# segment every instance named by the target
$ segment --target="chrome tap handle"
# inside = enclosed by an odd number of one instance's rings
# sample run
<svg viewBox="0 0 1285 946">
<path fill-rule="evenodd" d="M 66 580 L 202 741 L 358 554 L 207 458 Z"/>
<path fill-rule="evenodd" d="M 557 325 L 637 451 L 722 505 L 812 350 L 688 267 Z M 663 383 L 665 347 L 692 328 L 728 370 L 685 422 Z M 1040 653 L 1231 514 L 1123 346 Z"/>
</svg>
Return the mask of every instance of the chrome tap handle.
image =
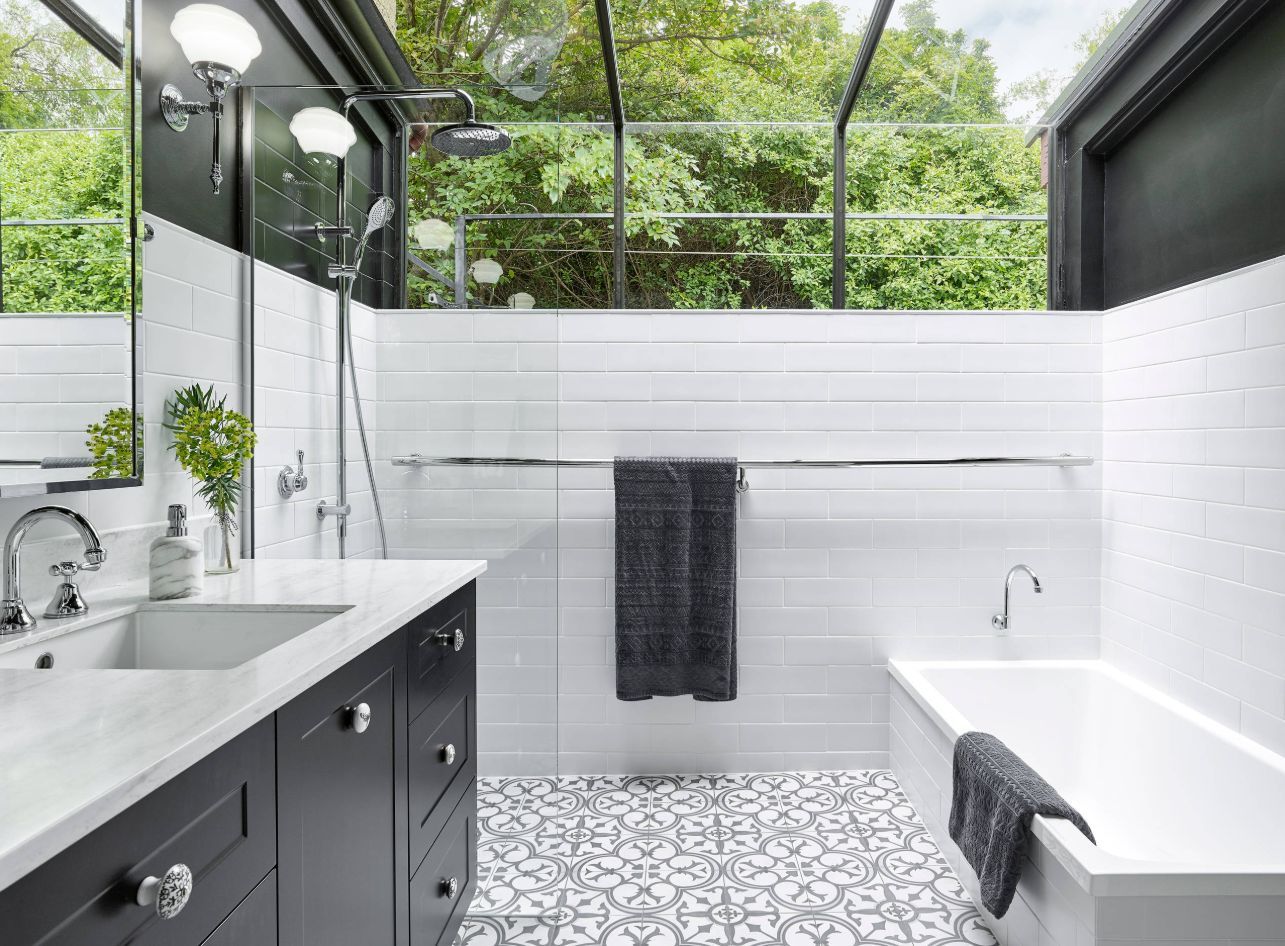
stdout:
<svg viewBox="0 0 1285 946">
<path fill-rule="evenodd" d="M 49 567 L 48 572 L 51 577 L 61 577 L 67 580 L 74 578 L 80 571 L 98 571 L 103 566 L 101 562 L 78 562 L 64 561 Z"/>
</svg>

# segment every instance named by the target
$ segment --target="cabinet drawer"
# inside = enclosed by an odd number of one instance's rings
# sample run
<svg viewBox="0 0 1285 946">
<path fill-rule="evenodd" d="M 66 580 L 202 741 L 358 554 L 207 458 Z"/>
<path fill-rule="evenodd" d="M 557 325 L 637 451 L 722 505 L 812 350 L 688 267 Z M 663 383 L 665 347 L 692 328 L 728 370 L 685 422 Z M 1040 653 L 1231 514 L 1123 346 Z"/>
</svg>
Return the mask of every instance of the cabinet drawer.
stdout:
<svg viewBox="0 0 1285 946">
<path fill-rule="evenodd" d="M 204 941 L 272 868 L 275 858 L 275 777 L 273 723 L 269 718 L 200 761 L 0 894 L 6 946 L 114 946 L 196 946 Z M 146 877 L 160 877 L 175 864 L 186 864 L 194 875 L 190 898 L 180 913 L 167 921 L 159 918 L 154 907 L 137 904 L 137 891 Z"/>
<path fill-rule="evenodd" d="M 276 874 L 273 870 L 215 931 L 201 946 L 277 946 Z"/>
<path fill-rule="evenodd" d="M 476 886 L 476 821 L 475 784 L 470 784 L 429 855 L 412 880 L 410 900 L 411 924 L 411 946 L 437 946 L 450 943 L 471 902 Z M 449 894 L 451 879 L 456 884 L 454 897 Z"/>
<path fill-rule="evenodd" d="M 459 802 L 463 792 L 470 788 L 476 777 L 476 760 L 474 754 L 476 731 L 475 667 L 470 666 L 456 675 L 447 688 L 410 727 L 408 768 L 411 835 L 410 842 L 410 863 L 413 869 L 421 863 Z"/>
<path fill-rule="evenodd" d="M 410 719 L 415 719 L 433 700 L 460 670 L 474 664 L 476 652 L 475 631 L 475 583 L 470 582 L 408 625 L 408 711 Z"/>
</svg>

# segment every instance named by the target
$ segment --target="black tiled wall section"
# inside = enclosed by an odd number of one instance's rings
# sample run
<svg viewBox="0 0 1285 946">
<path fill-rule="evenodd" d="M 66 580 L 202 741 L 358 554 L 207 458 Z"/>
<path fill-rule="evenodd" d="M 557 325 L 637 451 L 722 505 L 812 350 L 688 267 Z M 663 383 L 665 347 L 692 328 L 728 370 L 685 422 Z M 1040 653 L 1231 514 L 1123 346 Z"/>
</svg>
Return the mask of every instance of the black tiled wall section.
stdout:
<svg viewBox="0 0 1285 946">
<path fill-rule="evenodd" d="M 317 222 L 335 223 L 336 166 L 316 163 L 301 152 L 289 130 L 288 120 L 263 101 L 256 98 L 254 118 L 254 183 L 253 196 L 254 258 L 329 289 L 337 283 L 326 274 L 327 265 L 335 260 L 335 240 L 318 241 L 313 228 Z M 399 215 L 370 239 L 353 298 L 372 307 L 389 307 L 398 304 L 394 248 Z M 359 140 L 349 154 L 348 221 L 359 236 L 364 230 L 368 208 L 381 192 L 372 182 L 387 165 L 388 149 Z"/>
</svg>

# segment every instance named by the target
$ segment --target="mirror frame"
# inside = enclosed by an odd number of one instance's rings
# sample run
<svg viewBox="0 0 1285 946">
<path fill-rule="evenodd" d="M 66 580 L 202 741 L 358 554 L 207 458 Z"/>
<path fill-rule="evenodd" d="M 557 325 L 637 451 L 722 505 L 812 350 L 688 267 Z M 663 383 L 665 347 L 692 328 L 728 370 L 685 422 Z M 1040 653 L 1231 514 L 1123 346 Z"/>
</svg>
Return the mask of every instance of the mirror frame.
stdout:
<svg viewBox="0 0 1285 946">
<path fill-rule="evenodd" d="M 143 485 L 144 449 L 139 449 L 146 422 L 141 413 L 144 402 L 143 380 L 142 335 L 138 327 L 142 309 L 143 269 L 143 244 L 149 237 L 150 231 L 142 218 L 141 155 L 142 78 L 140 48 L 142 0 L 124 0 L 124 43 L 126 65 L 123 69 L 130 133 L 125 139 L 130 172 L 125 183 L 127 202 L 124 216 L 129 222 L 126 244 L 130 279 L 129 306 L 125 314 L 129 324 L 131 385 L 133 425 L 133 475 L 126 477 L 68 479 L 25 483 L 0 484 L 0 499 L 68 493 L 139 486 Z"/>
</svg>

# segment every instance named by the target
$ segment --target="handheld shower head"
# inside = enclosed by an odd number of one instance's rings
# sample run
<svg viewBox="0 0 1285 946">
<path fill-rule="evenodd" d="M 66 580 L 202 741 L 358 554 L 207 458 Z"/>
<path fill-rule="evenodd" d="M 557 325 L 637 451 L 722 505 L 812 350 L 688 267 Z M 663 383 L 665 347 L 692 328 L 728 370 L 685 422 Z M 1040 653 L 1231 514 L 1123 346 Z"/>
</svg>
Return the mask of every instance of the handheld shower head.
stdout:
<svg viewBox="0 0 1285 946">
<path fill-rule="evenodd" d="M 368 212 L 366 227 L 362 237 L 363 243 L 390 222 L 395 212 L 395 203 L 391 197 L 385 195 L 378 197 Z"/>
<path fill-rule="evenodd" d="M 443 126 L 432 134 L 431 143 L 436 149 L 449 156 L 465 158 L 473 158 L 496 155 L 508 149 L 512 142 L 510 136 L 502 129 L 496 126 L 477 122 L 471 119 L 460 123 Z"/>
<path fill-rule="evenodd" d="M 331 278 L 346 279 L 350 284 L 356 277 L 360 269 L 368 242 L 379 230 L 390 223 L 395 213 L 396 205 L 391 197 L 385 195 L 377 198 L 368 212 L 366 226 L 358 242 L 354 255 L 352 264 L 347 265 L 332 263 L 328 266 L 328 273 Z"/>
</svg>

